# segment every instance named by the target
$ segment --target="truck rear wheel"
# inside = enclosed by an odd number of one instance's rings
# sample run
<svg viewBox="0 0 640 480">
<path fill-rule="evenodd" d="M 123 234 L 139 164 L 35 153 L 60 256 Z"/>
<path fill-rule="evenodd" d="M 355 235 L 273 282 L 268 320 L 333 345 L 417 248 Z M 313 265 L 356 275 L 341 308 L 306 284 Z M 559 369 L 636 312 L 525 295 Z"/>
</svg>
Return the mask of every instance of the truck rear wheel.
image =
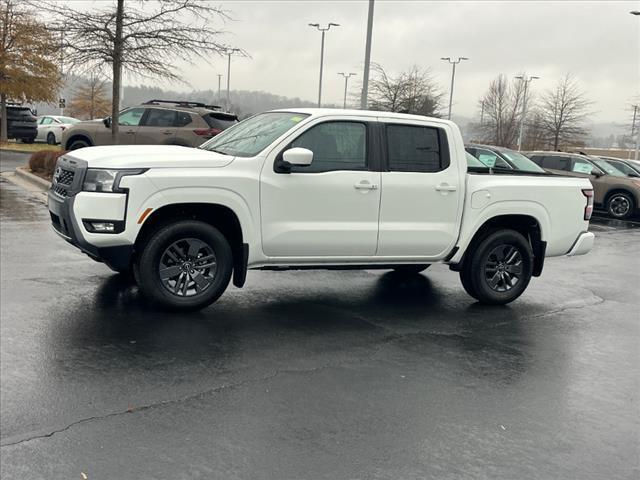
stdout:
<svg viewBox="0 0 640 480">
<path fill-rule="evenodd" d="M 233 256 L 228 242 L 218 229 L 206 223 L 197 221 L 178 221 L 161 228 L 149 237 L 142 249 L 137 268 L 138 285 L 144 295 L 152 301 L 169 308 L 184 310 L 195 310 L 204 308 L 217 300 L 226 289 L 230 280 L 233 267 Z"/>
<path fill-rule="evenodd" d="M 463 286 L 468 293 L 481 302 L 486 304 L 499 305 L 510 303 L 521 295 L 529 284 L 532 275 L 533 265 L 533 256 L 531 247 L 527 239 L 518 232 L 511 230 L 499 230 L 488 235 L 473 248 L 465 262 L 460 275 Z"/>
</svg>

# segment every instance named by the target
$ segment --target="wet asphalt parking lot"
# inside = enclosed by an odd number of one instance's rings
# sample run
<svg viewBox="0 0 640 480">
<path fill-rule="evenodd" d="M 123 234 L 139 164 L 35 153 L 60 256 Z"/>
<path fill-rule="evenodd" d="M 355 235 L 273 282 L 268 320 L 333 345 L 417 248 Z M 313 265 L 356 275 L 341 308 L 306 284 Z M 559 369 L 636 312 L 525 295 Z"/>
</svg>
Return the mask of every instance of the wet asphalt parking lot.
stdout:
<svg viewBox="0 0 640 480">
<path fill-rule="evenodd" d="M 45 206 L 5 180 L 0 180 L 1 262 L 1 473 L 2 479 L 479 479 L 631 479 L 640 476 L 640 374 L 640 223 L 593 220 L 596 248 L 586 257 L 548 259 L 543 276 L 534 280 L 521 299 L 506 307 L 480 306 L 464 293 L 456 274 L 437 264 L 421 275 L 401 276 L 384 271 L 250 272 L 245 289 L 230 288 L 217 304 L 199 313 L 181 314 L 153 310 L 141 299 L 135 286 L 66 244 L 51 231 Z"/>
</svg>

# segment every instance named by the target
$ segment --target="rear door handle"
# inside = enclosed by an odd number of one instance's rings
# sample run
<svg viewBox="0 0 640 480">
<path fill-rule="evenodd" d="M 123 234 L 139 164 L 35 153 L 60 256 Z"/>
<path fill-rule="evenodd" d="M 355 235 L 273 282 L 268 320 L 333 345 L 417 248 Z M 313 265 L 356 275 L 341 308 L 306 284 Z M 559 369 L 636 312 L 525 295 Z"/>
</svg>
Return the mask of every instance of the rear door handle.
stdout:
<svg viewBox="0 0 640 480">
<path fill-rule="evenodd" d="M 360 190 L 375 190 L 379 189 L 377 184 L 373 184 L 365 180 L 355 184 L 353 188 Z"/>
<path fill-rule="evenodd" d="M 457 190 L 457 187 L 446 183 L 443 183 L 435 187 L 436 190 L 442 192 L 453 192 Z"/>
<path fill-rule="evenodd" d="M 137 132 L 134 130 L 129 130 L 125 132 L 125 133 L 129 135 L 134 134 Z"/>
<path fill-rule="evenodd" d="M 173 134 L 173 131 L 163 131 L 162 134 L 166 135 L 170 135 Z"/>
</svg>

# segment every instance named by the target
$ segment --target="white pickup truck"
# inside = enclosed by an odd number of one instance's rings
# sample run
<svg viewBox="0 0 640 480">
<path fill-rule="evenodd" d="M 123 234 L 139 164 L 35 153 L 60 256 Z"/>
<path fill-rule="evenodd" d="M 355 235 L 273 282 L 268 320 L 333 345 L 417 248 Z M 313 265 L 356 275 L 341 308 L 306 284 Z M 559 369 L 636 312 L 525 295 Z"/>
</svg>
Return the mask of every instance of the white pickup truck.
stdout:
<svg viewBox="0 0 640 480">
<path fill-rule="evenodd" d="M 265 112 L 233 126 L 196 149 L 176 146 L 113 146 L 82 148 L 63 155 L 58 162 L 48 200 L 54 231 L 88 255 L 119 272 L 132 271 L 143 295 L 162 306 L 183 309 L 201 309 L 218 299 L 230 283 L 242 288 L 248 269 L 393 269 L 414 275 L 434 263 L 444 263 L 459 272 L 463 287 L 471 296 L 484 303 L 507 304 L 522 294 L 532 277 L 541 275 L 545 256 L 582 255 L 591 249 L 595 238 L 588 230 L 594 194 L 589 180 L 529 172 L 498 172 L 482 167 L 468 167 L 462 136 L 454 123 L 440 119 L 384 112 L 317 109 L 297 109 Z"/>
</svg>

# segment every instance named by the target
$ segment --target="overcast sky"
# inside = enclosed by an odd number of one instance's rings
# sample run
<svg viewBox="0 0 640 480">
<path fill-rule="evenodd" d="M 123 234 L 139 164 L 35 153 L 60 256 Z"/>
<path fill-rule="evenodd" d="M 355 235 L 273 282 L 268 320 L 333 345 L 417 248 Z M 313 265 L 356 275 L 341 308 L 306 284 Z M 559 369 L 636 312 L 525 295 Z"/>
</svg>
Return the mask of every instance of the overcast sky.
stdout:
<svg viewBox="0 0 640 480">
<path fill-rule="evenodd" d="M 376 0 L 371 58 L 390 72 L 398 72 L 415 65 L 431 68 L 436 80 L 448 93 L 450 78 L 450 65 L 439 59 L 444 56 L 466 56 L 471 59 L 457 68 L 454 98 L 454 113 L 467 116 L 477 115 L 477 101 L 495 75 L 501 72 L 511 77 L 523 71 L 542 77 L 532 85 L 537 93 L 549 88 L 567 71 L 572 71 L 594 103 L 594 121 L 626 122 L 629 117 L 628 105 L 638 98 L 640 86 L 640 17 L 630 15 L 629 10 L 640 10 L 639 1 L 529 1 L 388 1 Z M 231 89 L 262 90 L 277 94 L 313 100 L 317 99 L 320 33 L 306 24 L 334 22 L 341 25 L 328 31 L 326 38 L 323 101 L 341 104 L 344 82 L 337 72 L 356 72 L 361 78 L 364 54 L 368 1 L 269 1 L 219 2 L 235 19 L 222 27 L 228 31 L 225 42 L 246 50 L 252 58 L 234 58 L 232 64 Z M 217 88 L 217 73 L 224 73 L 223 89 L 226 81 L 226 60 L 215 59 L 212 64 L 180 65 L 194 89 Z"/>
</svg>

